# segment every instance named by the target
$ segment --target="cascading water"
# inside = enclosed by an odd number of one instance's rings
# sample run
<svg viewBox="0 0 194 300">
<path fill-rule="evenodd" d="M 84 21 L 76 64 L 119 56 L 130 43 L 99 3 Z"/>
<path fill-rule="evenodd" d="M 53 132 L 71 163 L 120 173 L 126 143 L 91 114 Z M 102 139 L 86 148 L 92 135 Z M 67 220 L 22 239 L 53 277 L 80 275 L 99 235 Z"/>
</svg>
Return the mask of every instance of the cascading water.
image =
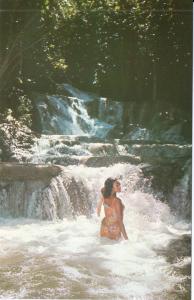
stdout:
<svg viewBox="0 0 194 300">
<path fill-rule="evenodd" d="M 191 182 L 192 174 L 191 165 L 192 167 L 191 159 L 189 159 L 186 163 L 184 167 L 184 173 L 182 177 L 174 188 L 170 198 L 170 202 L 176 213 L 180 215 L 190 219 L 191 217 Z"/>
<path fill-rule="evenodd" d="M 187 277 L 180 274 L 179 270 L 189 263 L 189 259 L 178 260 L 171 265 L 164 256 L 157 254 L 159 250 L 166 249 L 171 241 L 189 234 L 189 227 L 186 223 L 176 220 L 170 212 L 168 205 L 160 202 L 152 195 L 144 191 L 145 182 L 140 167 L 128 164 L 117 164 L 111 167 L 91 168 L 83 166 L 70 166 L 64 169 L 75 178 L 78 187 L 85 186 L 85 195 L 79 193 L 80 201 L 87 195 L 91 209 L 92 216 L 88 218 L 83 214 L 79 215 L 76 219 L 72 219 L 71 192 L 67 193 L 62 183 L 67 176 L 62 172 L 56 179 L 52 179 L 51 185 L 43 191 L 42 197 L 44 212 L 53 221 L 40 221 L 28 218 L 32 215 L 28 214 L 27 219 L 1 219 L 1 262 L 0 273 L 5 279 L 9 279 L 9 289 L 5 282 L 1 283 L 1 295 L 5 298 L 76 298 L 80 299 L 91 298 L 98 299 L 102 297 L 109 299 L 113 297 L 124 299 L 130 296 L 141 297 L 151 297 L 155 299 L 176 299 L 171 296 L 180 284 L 184 285 Z M 119 177 L 122 184 L 122 191 L 120 195 L 125 205 L 125 216 L 124 220 L 128 234 L 130 240 L 117 243 L 100 240 L 99 235 L 100 219 L 104 216 L 102 211 L 101 218 L 97 218 L 95 211 L 96 204 L 99 197 L 99 191 L 105 179 L 109 176 Z M 66 212 L 66 218 L 56 221 L 57 211 L 57 204 L 60 208 L 60 213 Z M 7 262 L 12 262 L 8 269 Z M 18 276 L 20 276 L 20 281 L 18 284 Z M 63 195 L 63 199 L 57 200 Z M 180 290 L 178 295 L 182 295 Z"/>
<path fill-rule="evenodd" d="M 42 125 L 42 129 L 43 133 L 47 134 L 86 135 L 91 135 L 100 137 L 104 138 L 109 131 L 109 130 L 113 128 L 113 125 L 96 119 L 91 119 L 88 114 L 85 102 L 81 99 L 73 97 L 59 96 L 48 96 L 43 100 L 39 100 L 37 104 L 37 108 L 40 116 L 40 120 Z"/>
<path fill-rule="evenodd" d="M 153 161 L 154 152 L 158 158 L 158 153 L 166 159 L 171 159 L 170 151 L 166 154 L 163 146 L 157 145 L 152 146 L 148 149 L 149 145 L 134 145 L 127 141 L 101 139 L 102 135 L 93 130 L 95 126 L 92 120 L 87 113 L 85 102 L 77 100 L 81 95 L 91 101 L 92 95 L 85 96 L 69 85 L 65 87 L 74 99 L 62 100 L 57 97 L 48 97 L 46 103 L 39 101 L 38 108 L 41 113 L 43 134 L 35 143 L 32 149 L 32 156 L 28 158 L 30 162 L 39 163 L 60 164 L 60 172 L 55 177 L 48 179 L 31 179 L 12 181 L 9 177 L 0 183 L 0 238 L 1 242 L 0 257 L 0 292 L 1 298 L 18 298 L 109 299 L 187 299 L 188 295 L 190 256 L 189 251 L 174 254 L 174 250 L 180 242 L 182 250 L 190 235 L 190 224 L 180 215 L 174 214 L 167 203 L 162 202 L 153 191 L 151 184 L 151 179 L 145 177 L 142 171 L 150 150 Z M 111 176 L 119 178 L 123 189 L 119 195 L 125 205 L 124 220 L 129 239 L 116 242 L 100 239 L 99 235 L 100 223 L 104 214 L 103 209 L 99 218 L 96 214 L 96 205 L 100 195 L 100 190 L 106 178 Z M 182 180 L 177 183 L 183 189 L 188 185 L 187 168 Z M 173 153 L 186 150 L 174 144 Z M 171 202 L 175 201 L 177 189 L 175 188 Z"/>
</svg>

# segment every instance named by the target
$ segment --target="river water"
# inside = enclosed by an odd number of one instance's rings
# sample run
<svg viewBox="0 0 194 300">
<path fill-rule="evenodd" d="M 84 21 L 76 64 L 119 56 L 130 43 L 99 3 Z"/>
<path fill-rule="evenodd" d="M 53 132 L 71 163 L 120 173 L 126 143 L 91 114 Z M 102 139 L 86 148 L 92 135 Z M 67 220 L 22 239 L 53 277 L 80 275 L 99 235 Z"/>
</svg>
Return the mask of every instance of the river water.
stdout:
<svg viewBox="0 0 194 300">
<path fill-rule="evenodd" d="M 47 111 L 44 103 L 40 103 L 39 109 L 43 117 L 43 110 L 48 113 L 43 121 L 43 133 L 47 134 L 38 139 L 33 148 L 33 153 L 29 160 L 34 163 L 55 163 L 60 164 L 62 172 L 52 182 L 51 187 L 47 188 L 46 193 L 49 205 L 44 207 L 50 217 L 45 220 L 40 219 L 42 212 L 38 211 L 34 215 L 30 209 L 26 210 L 25 217 L 21 215 L 17 218 L 0 214 L 0 298 L 5 299 L 39 298 L 44 299 L 167 299 L 190 299 L 190 250 L 189 241 L 191 233 L 190 222 L 183 217 L 172 212 L 167 202 L 162 201 L 152 189 L 149 181 L 142 172 L 142 162 L 137 163 L 137 157 L 132 157 L 136 162 L 119 162 L 118 156 L 130 155 L 122 144 L 106 142 L 104 136 L 112 127 L 112 123 L 106 120 L 99 122 L 95 120 L 87 122 L 88 114 L 81 109 L 82 120 L 73 117 L 67 125 L 72 124 L 70 134 L 67 130 L 63 135 L 63 120 L 63 114 L 58 118 L 52 116 L 51 109 Z M 116 242 L 100 238 L 99 234 L 100 224 L 104 214 L 103 210 L 98 218 L 96 214 L 96 205 L 100 195 L 100 190 L 106 178 L 111 176 L 119 178 L 123 190 L 118 195 L 122 200 L 125 206 L 124 215 L 124 222 L 129 239 Z M 67 172 L 74 180 L 78 191 L 76 200 L 77 205 L 72 203 L 71 194 L 65 186 Z M 79 136 L 87 129 L 89 133 L 102 138 L 101 143 L 97 140 Z M 75 114 L 79 114 L 78 107 L 79 101 L 73 100 Z M 57 106 L 60 112 L 62 103 L 57 98 L 55 109 L 55 115 Z M 56 202 L 56 196 L 64 201 L 58 209 Z M 91 164 L 84 163 L 88 157 L 93 159 Z M 1 199 L 8 198 L 1 189 Z M 100 163 L 103 159 L 108 161 L 112 157 L 111 163 Z M 61 208 L 65 211 L 59 215 L 57 211 Z M 78 128 L 78 136 L 73 135 Z M 32 203 L 32 197 L 26 200 Z"/>
</svg>

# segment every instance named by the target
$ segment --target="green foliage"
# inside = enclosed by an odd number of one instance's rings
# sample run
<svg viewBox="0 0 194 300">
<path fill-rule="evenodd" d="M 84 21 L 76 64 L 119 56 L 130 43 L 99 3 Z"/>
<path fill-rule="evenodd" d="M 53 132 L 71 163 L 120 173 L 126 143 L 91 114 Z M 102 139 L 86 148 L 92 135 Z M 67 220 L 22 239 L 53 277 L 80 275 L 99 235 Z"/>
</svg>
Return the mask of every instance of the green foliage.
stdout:
<svg viewBox="0 0 194 300">
<path fill-rule="evenodd" d="M 18 118 L 21 123 L 31 128 L 32 124 L 32 110 L 33 108 L 31 100 L 29 99 L 27 95 L 23 95 L 18 98 L 19 105 L 17 110 L 18 116 Z"/>
<path fill-rule="evenodd" d="M 153 80 L 153 69 L 152 64 L 159 62 L 163 54 L 160 47 L 164 45 L 171 50 L 170 58 L 173 65 L 174 61 L 175 53 L 178 48 L 174 23 L 176 17 L 173 13 L 174 5 L 173 1 L 157 1 L 149 0 L 145 1 L 139 0 L 133 0 L 119 1 L 107 0 L 95 1 L 62 0 L 54 2 L 52 1 L 47 1 L 47 5 L 42 15 L 42 25 L 45 30 L 49 30 L 48 38 L 44 50 L 49 60 L 56 69 L 60 69 L 66 71 L 69 79 L 77 84 L 81 85 L 86 82 L 98 90 L 102 88 L 103 83 L 110 87 L 110 77 L 118 81 L 120 97 L 126 97 L 127 91 L 122 92 L 126 88 L 119 82 L 120 78 L 119 73 L 123 72 L 128 81 L 133 85 L 136 79 L 147 82 L 143 88 Z M 175 45 L 173 49 L 170 44 L 173 38 L 172 32 L 174 36 Z M 134 76 L 132 77 L 128 70 L 134 70 Z M 61 60 L 65 62 L 61 65 Z M 142 67 L 145 69 L 140 71 Z"/>
<path fill-rule="evenodd" d="M 138 101 L 142 104 L 147 101 L 158 106 L 168 106 L 169 102 L 183 107 L 187 98 L 187 108 L 190 108 L 190 86 L 192 50 L 192 14 L 179 12 L 193 8 L 189 1 L 159 0 L 63 0 L 15 1 L 7 0 L 3 9 L 11 9 L 8 13 L 2 17 L 1 35 L 2 41 L 0 48 L 4 63 L 0 66 L 1 96 L 4 100 L 2 107 L 11 108 L 16 116 L 29 125 L 32 111 L 29 94 L 33 91 L 54 92 L 55 83 L 68 81 L 81 88 L 98 92 L 103 96 L 107 96 L 126 101 Z M 29 10 L 25 14 L 17 9 Z M 18 90 L 22 90 L 21 94 Z"/>
</svg>

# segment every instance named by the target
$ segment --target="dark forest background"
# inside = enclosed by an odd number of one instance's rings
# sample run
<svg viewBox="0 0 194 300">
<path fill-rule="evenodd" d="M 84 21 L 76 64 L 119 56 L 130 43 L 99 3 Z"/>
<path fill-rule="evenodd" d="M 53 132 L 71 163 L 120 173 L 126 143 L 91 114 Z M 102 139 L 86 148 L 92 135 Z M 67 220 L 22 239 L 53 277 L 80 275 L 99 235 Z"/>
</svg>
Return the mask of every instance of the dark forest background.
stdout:
<svg viewBox="0 0 194 300">
<path fill-rule="evenodd" d="M 35 1 L 27 0 L 0 0 L 0 94 L 1 116 L 3 120 L 9 113 L 33 129 L 36 129 L 34 107 L 32 93 L 56 93 L 56 83 L 69 83 L 76 87 L 90 92 L 94 92 L 101 96 L 124 102 L 127 116 L 129 104 L 133 104 L 140 109 L 144 108 L 147 112 L 144 123 L 157 114 L 174 122 L 184 122 L 185 133 L 189 138 L 191 134 L 192 100 L 192 2 L 187 0 L 121 0 L 101 0 L 97 1 L 91 0 L 39 0 Z"/>
</svg>

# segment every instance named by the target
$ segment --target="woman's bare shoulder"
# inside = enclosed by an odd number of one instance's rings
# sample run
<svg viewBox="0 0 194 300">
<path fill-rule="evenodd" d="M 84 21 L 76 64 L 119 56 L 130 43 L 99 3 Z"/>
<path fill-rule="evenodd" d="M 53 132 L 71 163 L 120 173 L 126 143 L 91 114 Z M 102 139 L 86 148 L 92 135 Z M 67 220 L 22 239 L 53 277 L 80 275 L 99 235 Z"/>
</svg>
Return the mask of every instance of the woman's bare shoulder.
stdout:
<svg viewBox="0 0 194 300">
<path fill-rule="evenodd" d="M 122 200 L 118 197 L 116 197 L 117 201 L 121 203 L 122 203 Z"/>
<path fill-rule="evenodd" d="M 117 197 L 116 198 L 118 203 L 123 207 L 124 207 L 124 205 L 121 199 Z"/>
</svg>

